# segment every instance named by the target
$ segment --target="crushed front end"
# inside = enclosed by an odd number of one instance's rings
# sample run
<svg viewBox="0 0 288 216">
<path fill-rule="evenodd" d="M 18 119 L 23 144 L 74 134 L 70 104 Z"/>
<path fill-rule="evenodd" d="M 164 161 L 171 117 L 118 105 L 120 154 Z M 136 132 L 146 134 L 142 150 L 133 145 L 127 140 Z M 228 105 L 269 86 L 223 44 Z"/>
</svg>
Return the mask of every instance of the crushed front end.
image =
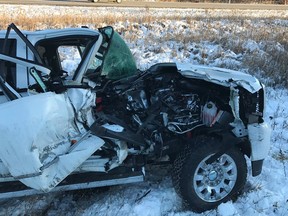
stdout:
<svg viewBox="0 0 288 216">
<path fill-rule="evenodd" d="M 258 79 L 253 76 L 242 72 L 221 68 L 184 64 L 177 64 L 177 68 L 184 77 L 204 80 L 210 83 L 213 83 L 230 89 L 229 104 L 234 119 L 233 122 L 229 123 L 232 127 L 232 131 L 235 137 L 245 140 L 246 144 L 241 147 L 243 152 L 251 159 L 252 165 L 252 175 L 256 176 L 260 174 L 262 170 L 263 160 L 267 157 L 270 146 L 270 139 L 271 131 L 270 127 L 265 120 L 264 114 L 265 112 L 265 89 L 264 85 L 260 83 Z"/>
</svg>

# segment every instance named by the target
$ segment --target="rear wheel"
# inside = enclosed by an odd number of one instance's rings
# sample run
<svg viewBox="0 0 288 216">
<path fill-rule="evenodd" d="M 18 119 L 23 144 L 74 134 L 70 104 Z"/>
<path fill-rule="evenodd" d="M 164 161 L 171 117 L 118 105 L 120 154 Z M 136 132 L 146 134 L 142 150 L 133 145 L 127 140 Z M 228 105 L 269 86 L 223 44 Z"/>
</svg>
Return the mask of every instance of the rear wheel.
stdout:
<svg viewBox="0 0 288 216">
<path fill-rule="evenodd" d="M 185 204 L 195 212 L 201 212 L 215 208 L 221 203 L 232 199 L 236 199 L 243 189 L 246 182 L 247 172 L 247 168 L 246 161 L 242 152 L 237 147 L 233 147 L 229 149 L 221 156 L 210 164 L 206 161 L 217 152 L 221 143 L 213 138 L 203 136 L 197 138 L 194 144 L 197 148 L 192 149 L 192 146 L 187 146 L 185 150 L 178 155 L 174 163 L 172 178 L 174 186 L 177 192 L 182 198 Z"/>
</svg>

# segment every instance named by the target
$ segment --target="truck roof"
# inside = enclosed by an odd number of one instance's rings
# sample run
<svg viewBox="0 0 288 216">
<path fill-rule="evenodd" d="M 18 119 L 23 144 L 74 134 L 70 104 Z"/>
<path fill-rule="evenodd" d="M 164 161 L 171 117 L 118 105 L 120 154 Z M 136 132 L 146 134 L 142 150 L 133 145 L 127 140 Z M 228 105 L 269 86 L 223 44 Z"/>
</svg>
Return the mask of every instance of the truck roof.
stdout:
<svg viewBox="0 0 288 216">
<path fill-rule="evenodd" d="M 27 37 L 28 37 L 32 44 L 34 44 L 36 39 L 36 41 L 46 38 L 52 38 L 66 36 L 74 35 L 93 36 L 99 35 L 99 34 L 98 30 L 96 30 L 85 28 L 66 28 L 64 29 L 50 29 L 34 31 L 20 31 Z M 0 33 L 0 39 L 3 38 L 4 40 L 7 31 L 5 30 L 1 30 Z M 12 30 L 9 35 L 9 38 L 16 38 L 17 36 L 16 32 L 15 32 Z"/>
</svg>

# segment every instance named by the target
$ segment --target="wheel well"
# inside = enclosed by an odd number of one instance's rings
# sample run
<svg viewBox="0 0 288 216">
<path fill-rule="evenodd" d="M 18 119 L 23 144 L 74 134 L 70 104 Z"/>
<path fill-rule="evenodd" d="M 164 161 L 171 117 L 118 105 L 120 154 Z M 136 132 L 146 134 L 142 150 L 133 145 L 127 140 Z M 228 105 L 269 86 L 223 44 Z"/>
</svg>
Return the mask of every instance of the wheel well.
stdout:
<svg viewBox="0 0 288 216">
<path fill-rule="evenodd" d="M 225 150 L 229 157 L 223 157 L 221 160 L 217 160 L 222 154 L 213 159 L 214 155 L 218 155 L 218 150 L 223 146 L 221 142 L 225 141 L 225 137 L 223 136 L 223 140 L 219 142 L 212 137 L 203 134 L 194 140 L 199 143 L 197 150 L 189 145 L 186 146 L 174 161 L 172 169 L 172 182 L 176 192 L 178 193 L 183 200 L 185 206 L 190 208 L 196 212 L 203 212 L 215 208 L 220 204 L 229 200 L 235 200 L 241 193 L 246 182 L 247 174 L 247 165 L 243 154 L 233 144 L 231 149 Z M 227 160 L 229 158 L 229 169 L 220 169 L 216 168 L 219 166 L 227 167 L 226 161 L 224 163 L 222 159 Z M 220 194 L 225 191 L 228 184 L 230 188 L 226 195 Z M 234 171 L 231 171 L 230 162 L 234 162 Z M 204 160 L 205 166 L 199 166 Z M 221 187 L 220 192 L 215 189 L 215 186 L 217 188 Z M 214 194 L 222 195 L 220 199 Z M 225 177 L 231 175 L 235 176 L 232 178 Z M 226 182 L 232 182 L 232 187 L 231 185 Z M 205 198 L 208 194 L 209 199 Z M 220 136 L 216 136 L 218 140 Z M 221 173 L 226 172 L 226 175 Z M 235 179 L 236 176 L 236 181 L 230 179 Z"/>
<path fill-rule="evenodd" d="M 221 143 L 222 143 L 222 147 L 220 151 L 224 152 L 227 149 L 233 146 L 234 146 L 238 147 L 243 154 L 249 157 L 250 157 L 251 153 L 251 146 L 247 137 L 241 138 L 235 137 L 235 135 L 230 132 L 230 131 L 212 128 L 202 127 L 204 128 L 200 128 L 196 131 L 193 131 L 192 135 L 191 133 L 191 138 L 185 138 L 186 144 L 193 145 L 193 148 L 197 148 L 197 142 L 195 142 L 195 138 L 196 140 L 198 136 L 203 136 L 212 137 Z"/>
</svg>

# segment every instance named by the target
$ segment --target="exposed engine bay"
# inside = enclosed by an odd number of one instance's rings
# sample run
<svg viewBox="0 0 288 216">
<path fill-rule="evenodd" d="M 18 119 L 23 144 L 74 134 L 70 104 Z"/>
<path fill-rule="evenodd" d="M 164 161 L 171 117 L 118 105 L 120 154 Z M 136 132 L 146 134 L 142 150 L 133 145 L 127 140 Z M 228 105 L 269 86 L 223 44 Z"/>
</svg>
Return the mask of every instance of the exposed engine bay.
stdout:
<svg viewBox="0 0 288 216">
<path fill-rule="evenodd" d="M 148 154 L 151 151 L 157 151 L 155 155 L 162 156 L 169 153 L 169 148 L 173 140 L 179 140 L 179 136 L 185 139 L 190 138 L 197 128 L 211 128 L 215 124 L 222 124 L 222 127 L 232 128 L 228 123 L 233 122 L 234 118 L 229 103 L 230 89 L 199 80 L 189 80 L 182 77 L 176 72 L 167 73 L 145 74 L 133 78 L 112 82 L 105 85 L 105 88 L 96 92 L 98 100 L 95 111 L 96 121 L 100 125 L 108 121 L 111 124 L 116 124 L 122 126 L 126 132 L 130 132 L 136 135 L 145 142 L 140 149 Z M 129 144 L 133 146 L 133 142 Z M 176 144 L 181 146 L 181 143 Z"/>
</svg>

